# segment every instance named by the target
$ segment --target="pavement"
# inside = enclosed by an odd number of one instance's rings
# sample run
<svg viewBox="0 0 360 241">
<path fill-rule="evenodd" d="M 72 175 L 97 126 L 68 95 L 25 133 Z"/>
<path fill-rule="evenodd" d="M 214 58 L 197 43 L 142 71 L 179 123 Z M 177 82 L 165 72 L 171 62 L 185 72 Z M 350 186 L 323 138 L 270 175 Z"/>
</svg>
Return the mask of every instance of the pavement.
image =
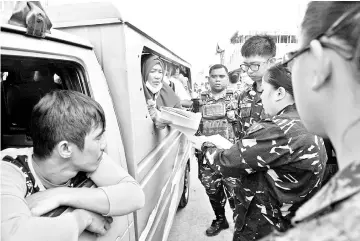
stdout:
<svg viewBox="0 0 360 241">
<path fill-rule="evenodd" d="M 234 226 L 232 216 L 232 212 L 227 201 L 226 206 L 226 216 L 230 226 L 229 228 L 220 232 L 217 236 L 209 237 L 205 235 L 205 230 L 211 225 L 212 221 L 215 217 L 208 198 L 205 192 L 205 190 L 197 176 L 198 174 L 198 166 L 194 158 L 191 163 L 190 195 L 189 201 L 186 207 L 177 211 L 168 239 L 168 241 L 190 241 L 224 240 L 231 241 L 233 236 Z"/>
</svg>

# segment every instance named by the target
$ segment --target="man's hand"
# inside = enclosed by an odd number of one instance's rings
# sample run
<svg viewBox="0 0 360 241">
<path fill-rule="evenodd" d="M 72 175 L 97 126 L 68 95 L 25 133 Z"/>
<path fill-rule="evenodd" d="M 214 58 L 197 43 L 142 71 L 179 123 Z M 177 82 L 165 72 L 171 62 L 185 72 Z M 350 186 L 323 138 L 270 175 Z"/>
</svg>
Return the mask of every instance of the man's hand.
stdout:
<svg viewBox="0 0 360 241">
<path fill-rule="evenodd" d="M 77 221 L 79 230 L 79 234 L 80 234 L 85 230 L 89 231 L 96 234 L 97 235 L 105 235 L 106 233 L 110 228 L 113 221 L 113 217 L 105 217 L 99 214 L 89 211 L 82 209 L 77 209 L 72 212 L 75 216 Z"/>
<path fill-rule="evenodd" d="M 62 205 L 65 205 L 69 197 L 69 188 L 65 187 L 57 187 L 59 188 L 54 188 L 43 191 L 38 192 L 27 197 L 26 200 L 27 203 L 29 208 L 34 216 L 40 216 L 53 210 L 58 207 Z"/>
<path fill-rule="evenodd" d="M 106 217 L 99 214 L 92 212 L 88 211 L 92 218 L 92 221 L 90 225 L 86 228 L 86 230 L 94 233 L 100 235 L 105 235 L 106 233 L 110 228 L 113 221 L 113 218 L 111 217 Z"/>
</svg>

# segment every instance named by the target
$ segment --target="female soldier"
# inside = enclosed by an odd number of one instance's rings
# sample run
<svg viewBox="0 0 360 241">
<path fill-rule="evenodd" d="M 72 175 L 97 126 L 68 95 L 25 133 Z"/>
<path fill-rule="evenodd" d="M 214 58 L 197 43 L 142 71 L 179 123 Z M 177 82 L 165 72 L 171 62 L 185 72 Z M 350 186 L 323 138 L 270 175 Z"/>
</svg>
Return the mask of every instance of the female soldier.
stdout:
<svg viewBox="0 0 360 241">
<path fill-rule="evenodd" d="M 148 107 L 149 112 L 152 119 L 157 128 L 161 129 L 165 127 L 168 123 L 160 119 L 158 113 L 158 109 L 162 106 L 170 107 L 181 108 L 180 100 L 179 99 L 169 85 L 163 84 L 164 70 L 163 63 L 160 58 L 154 55 L 149 55 L 151 56 L 147 56 L 142 66 L 142 73 L 144 88 L 144 92 Z"/>
<path fill-rule="evenodd" d="M 262 120 L 249 128 L 244 138 L 227 150 L 217 149 L 216 144 L 205 142 L 202 146 L 207 160 L 213 169 L 219 171 L 223 176 L 239 178 L 241 185 L 236 188 L 236 194 L 241 203 L 236 208 L 236 219 L 234 236 L 233 240 L 251 240 L 260 238 L 274 230 L 285 231 L 290 227 L 290 221 L 298 207 L 311 197 L 320 187 L 321 180 L 325 169 L 326 153 L 322 139 L 307 132 L 298 115 L 294 102 L 290 73 L 284 66 L 274 66 L 267 71 L 263 78 L 263 92 L 261 97 L 265 112 L 270 115 L 271 119 Z"/>
<path fill-rule="evenodd" d="M 360 150 L 359 146 L 360 124 L 360 2 L 310 2 L 301 26 L 300 44 L 302 48 L 291 56 L 285 64 L 292 62 L 293 81 L 297 105 L 299 109 L 299 113 L 307 129 L 319 135 L 329 137 L 335 148 L 339 166 L 339 171 L 317 194 L 297 211 L 293 221 L 297 226 L 281 236 L 273 235 L 265 240 L 315 240 L 319 241 L 330 240 L 360 240 Z"/>
</svg>

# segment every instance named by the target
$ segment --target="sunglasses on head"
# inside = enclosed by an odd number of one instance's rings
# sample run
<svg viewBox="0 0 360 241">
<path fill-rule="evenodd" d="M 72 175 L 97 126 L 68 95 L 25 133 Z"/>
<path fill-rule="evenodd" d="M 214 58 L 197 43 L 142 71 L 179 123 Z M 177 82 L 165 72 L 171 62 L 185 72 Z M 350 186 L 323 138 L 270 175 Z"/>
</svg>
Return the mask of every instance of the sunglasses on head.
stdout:
<svg viewBox="0 0 360 241">
<path fill-rule="evenodd" d="M 354 20 L 360 22 L 360 5 L 351 10 L 346 12 L 329 27 L 325 32 L 320 34 L 313 39 L 319 41 L 323 47 L 326 47 L 332 49 L 337 52 L 341 54 L 345 59 L 351 60 L 354 56 L 351 54 L 346 54 L 343 46 L 329 42 L 323 41 L 322 38 L 329 38 L 335 35 L 338 31 L 342 29 L 348 25 L 354 22 Z M 310 49 L 310 43 L 296 51 L 289 52 L 284 56 L 284 60 L 281 64 L 287 67 L 288 64 L 297 57 L 304 53 Z"/>
</svg>

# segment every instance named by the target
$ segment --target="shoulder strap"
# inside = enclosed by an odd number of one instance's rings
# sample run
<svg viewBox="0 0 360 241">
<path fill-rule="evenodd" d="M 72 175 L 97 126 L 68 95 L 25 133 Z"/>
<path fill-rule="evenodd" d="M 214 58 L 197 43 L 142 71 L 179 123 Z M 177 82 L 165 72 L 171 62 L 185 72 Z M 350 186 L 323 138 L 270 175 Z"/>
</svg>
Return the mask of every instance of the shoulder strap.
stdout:
<svg viewBox="0 0 360 241">
<path fill-rule="evenodd" d="M 18 167 L 24 174 L 26 178 L 27 191 L 25 196 L 28 196 L 26 195 L 31 194 L 40 191 L 39 186 L 38 188 L 35 184 L 35 179 L 32 173 L 31 172 L 27 161 L 28 157 L 25 155 L 20 155 L 15 158 L 17 159 L 11 158 L 13 157 L 6 155 L 2 160 L 8 162 Z"/>
<path fill-rule="evenodd" d="M 234 91 L 230 89 L 227 89 L 226 91 L 226 95 L 229 99 L 230 98 L 234 95 Z"/>
<path fill-rule="evenodd" d="M 201 99 L 202 101 L 206 101 L 209 95 L 209 93 L 208 92 L 205 92 L 201 93 Z"/>
</svg>

